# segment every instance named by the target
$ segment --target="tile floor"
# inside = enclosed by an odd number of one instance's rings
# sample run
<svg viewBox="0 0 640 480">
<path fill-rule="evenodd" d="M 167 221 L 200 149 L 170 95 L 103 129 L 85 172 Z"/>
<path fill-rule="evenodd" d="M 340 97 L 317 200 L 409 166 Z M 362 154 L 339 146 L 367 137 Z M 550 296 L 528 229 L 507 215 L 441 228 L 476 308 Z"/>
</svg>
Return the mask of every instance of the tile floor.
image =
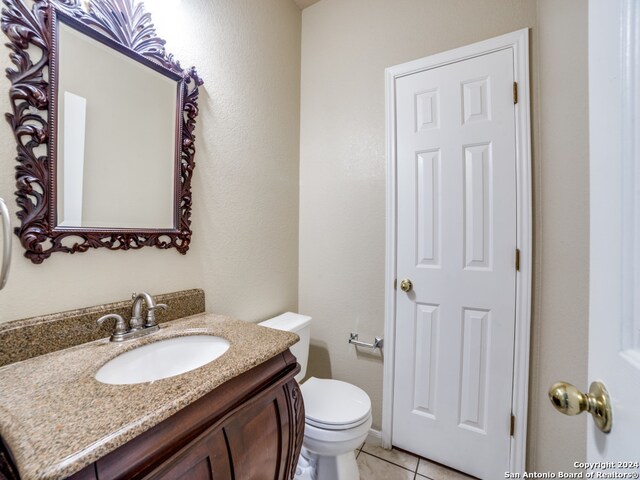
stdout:
<svg viewBox="0 0 640 480">
<path fill-rule="evenodd" d="M 357 461 L 360 471 L 361 480 L 423 480 L 427 479 L 434 480 L 470 480 L 474 478 L 430 461 L 396 449 L 389 451 L 377 446 L 366 443 L 357 451 Z"/>
</svg>

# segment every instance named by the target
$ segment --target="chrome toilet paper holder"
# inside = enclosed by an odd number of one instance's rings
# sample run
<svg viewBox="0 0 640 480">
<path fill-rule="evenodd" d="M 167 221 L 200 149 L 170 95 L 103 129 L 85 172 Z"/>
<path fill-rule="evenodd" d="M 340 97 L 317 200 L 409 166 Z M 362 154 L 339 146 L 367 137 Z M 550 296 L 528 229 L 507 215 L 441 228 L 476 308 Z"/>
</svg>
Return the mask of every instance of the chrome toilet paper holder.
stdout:
<svg viewBox="0 0 640 480">
<path fill-rule="evenodd" d="M 359 340 L 359 334 L 357 333 L 351 332 L 348 342 L 349 343 L 357 346 L 366 347 L 373 349 L 382 349 L 384 341 L 383 338 L 375 337 L 373 343 L 367 343 Z"/>
</svg>

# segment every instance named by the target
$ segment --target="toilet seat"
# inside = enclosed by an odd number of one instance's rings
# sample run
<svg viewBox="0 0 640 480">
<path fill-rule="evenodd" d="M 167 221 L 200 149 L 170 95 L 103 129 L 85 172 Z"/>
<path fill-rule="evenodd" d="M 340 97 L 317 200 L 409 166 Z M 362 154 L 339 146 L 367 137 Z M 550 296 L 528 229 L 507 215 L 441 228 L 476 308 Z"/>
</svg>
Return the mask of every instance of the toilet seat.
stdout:
<svg viewBox="0 0 640 480">
<path fill-rule="evenodd" d="M 321 429 L 330 430 L 345 430 L 357 427 L 368 421 L 371 416 L 371 402 L 367 394 L 361 389 L 348 383 L 337 380 L 311 377 L 301 385 L 301 389 L 305 406 L 305 423 Z"/>
<path fill-rule="evenodd" d="M 358 421 L 346 424 L 327 424 L 320 422 L 312 420 L 308 418 L 305 419 L 305 423 L 314 427 L 326 430 L 345 430 L 354 428 L 366 422 L 369 417 L 365 417 Z"/>
</svg>

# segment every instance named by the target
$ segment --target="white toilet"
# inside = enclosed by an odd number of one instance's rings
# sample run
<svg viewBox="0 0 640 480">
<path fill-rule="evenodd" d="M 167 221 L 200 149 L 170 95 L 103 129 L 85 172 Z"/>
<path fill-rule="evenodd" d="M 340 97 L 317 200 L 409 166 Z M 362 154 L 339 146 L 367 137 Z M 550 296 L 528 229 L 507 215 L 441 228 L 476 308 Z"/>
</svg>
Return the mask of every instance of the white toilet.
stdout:
<svg viewBox="0 0 640 480">
<path fill-rule="evenodd" d="M 305 427 L 303 445 L 303 456 L 305 461 L 300 463 L 315 465 L 316 476 L 307 476 L 319 480 L 356 480 L 360 478 L 354 452 L 365 440 L 372 423 L 370 397 L 361 389 L 348 383 L 336 380 L 311 377 L 301 385 L 305 408 Z M 309 350 L 311 317 L 289 312 L 260 323 L 259 325 L 280 330 L 290 331 L 298 334 L 301 340 L 290 348 L 302 369 L 295 379 L 299 382 L 305 377 Z"/>
</svg>

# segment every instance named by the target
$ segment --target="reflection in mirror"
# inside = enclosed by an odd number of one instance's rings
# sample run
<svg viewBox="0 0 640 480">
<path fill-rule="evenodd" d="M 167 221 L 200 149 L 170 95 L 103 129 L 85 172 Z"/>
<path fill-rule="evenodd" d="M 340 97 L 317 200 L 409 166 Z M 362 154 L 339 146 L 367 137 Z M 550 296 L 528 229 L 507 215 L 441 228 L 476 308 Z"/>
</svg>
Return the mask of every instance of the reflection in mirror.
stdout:
<svg viewBox="0 0 640 480">
<path fill-rule="evenodd" d="M 175 227 L 175 214 L 176 116 L 178 85 L 176 81 L 93 39 L 59 20 L 58 26 L 57 153 L 57 220 L 60 227 L 170 229 Z M 146 113 L 143 123 L 132 113 L 132 109 Z"/>
</svg>

